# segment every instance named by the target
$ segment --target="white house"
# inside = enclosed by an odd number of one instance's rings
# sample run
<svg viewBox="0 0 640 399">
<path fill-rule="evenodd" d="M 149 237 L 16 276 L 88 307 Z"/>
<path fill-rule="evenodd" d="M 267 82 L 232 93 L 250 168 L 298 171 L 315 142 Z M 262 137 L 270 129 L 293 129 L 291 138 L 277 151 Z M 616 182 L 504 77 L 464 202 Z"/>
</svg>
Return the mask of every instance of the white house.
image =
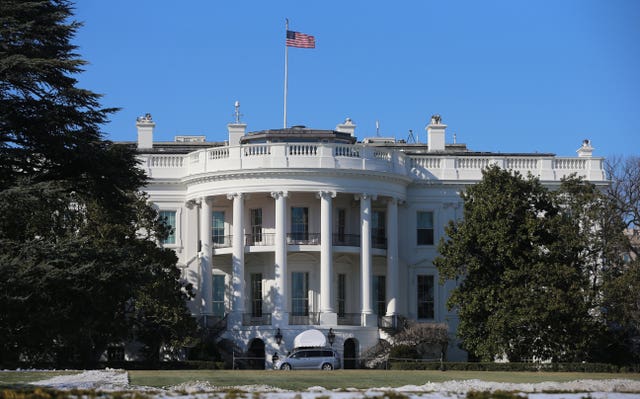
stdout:
<svg viewBox="0 0 640 399">
<path fill-rule="evenodd" d="M 553 154 L 529 153 L 508 154 L 470 151 L 464 144 L 446 144 L 446 126 L 436 114 L 426 128 L 428 144 L 411 144 L 387 138 L 356 140 L 354 124 L 348 119 L 331 131 L 296 127 L 246 133 L 246 125 L 239 122 L 228 124 L 228 141 L 223 143 L 207 142 L 204 136 L 177 136 L 174 142 L 153 142 L 153 119 L 149 114 L 137 120 L 139 156 L 150 180 L 146 188 L 151 200 L 175 230 L 162 245 L 175 249 L 184 278 L 195 286 L 198 296 L 190 311 L 216 335 L 233 343 L 237 350 L 268 359 L 275 352 L 282 354 L 292 349 L 296 335 L 313 328 L 323 333 L 346 359 L 357 358 L 380 340 L 404 318 L 425 322 L 447 322 L 453 343 L 458 322 L 456 314 L 446 309 L 446 300 L 455 282 L 439 283 L 438 271 L 432 264 L 447 221 L 462 217 L 460 191 L 480 180 L 482 168 L 492 164 L 538 176 L 545 185 L 557 185 L 562 177 L 575 173 L 595 183 L 604 184 L 603 158 L 592 157 L 593 148 L 586 139 L 574 157 L 557 157 Z M 446 357 L 450 360 L 465 360 L 466 354 L 451 343 Z"/>
</svg>

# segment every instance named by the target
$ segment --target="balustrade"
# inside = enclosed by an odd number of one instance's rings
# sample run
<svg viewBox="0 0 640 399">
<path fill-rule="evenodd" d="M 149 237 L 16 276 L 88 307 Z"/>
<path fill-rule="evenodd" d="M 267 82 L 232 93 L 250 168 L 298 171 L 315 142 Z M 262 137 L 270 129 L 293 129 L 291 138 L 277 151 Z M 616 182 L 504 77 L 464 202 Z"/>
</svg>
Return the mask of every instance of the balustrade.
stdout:
<svg viewBox="0 0 640 399">
<path fill-rule="evenodd" d="M 524 170 L 538 170 L 538 159 L 532 158 L 507 158 L 505 161 L 505 169 Z"/>
<path fill-rule="evenodd" d="M 243 156 L 245 157 L 258 156 L 271 155 L 271 146 L 268 144 L 255 144 L 253 145 L 247 145 L 242 147 L 243 151 Z"/>
<path fill-rule="evenodd" d="M 337 157 L 352 157 L 359 158 L 360 156 L 360 150 L 358 147 L 351 145 L 338 145 L 334 147 L 333 155 Z"/>
<path fill-rule="evenodd" d="M 306 245 L 320 245 L 320 233 L 287 233 L 287 244 Z"/>
<path fill-rule="evenodd" d="M 262 313 L 258 314 L 250 313 L 242 313 L 242 322 L 243 326 L 251 326 L 270 325 L 272 324 L 271 319 L 271 313 Z"/>
<path fill-rule="evenodd" d="M 233 236 L 231 235 L 227 235 L 229 236 L 213 236 L 212 239 L 212 243 L 214 248 L 228 248 L 232 247 L 232 242 Z"/>
<path fill-rule="evenodd" d="M 288 144 L 288 149 L 287 154 L 293 156 L 313 156 L 317 155 L 318 149 L 318 144 Z"/>
<path fill-rule="evenodd" d="M 457 168 L 464 169 L 478 169 L 480 170 L 487 167 L 489 164 L 489 158 L 464 157 L 460 157 L 462 158 L 457 158 Z"/>
<path fill-rule="evenodd" d="M 275 243 L 275 233 L 263 233 L 259 234 L 245 234 L 245 245 L 250 246 L 273 246 Z"/>
<path fill-rule="evenodd" d="M 586 160 L 578 158 L 555 158 L 553 164 L 554 169 L 567 170 L 582 170 L 586 169 Z"/>
<path fill-rule="evenodd" d="M 360 247 L 360 235 L 348 234 L 343 234 L 337 233 L 339 234 L 333 234 L 333 246 L 345 246 Z"/>
<path fill-rule="evenodd" d="M 221 147 L 217 148 L 207 149 L 208 154 L 208 158 L 213 160 L 230 158 L 229 157 L 229 147 Z"/>
<path fill-rule="evenodd" d="M 362 317 L 361 313 L 346 313 L 342 314 L 338 314 L 337 321 L 337 325 L 341 325 L 360 326 Z"/>
<path fill-rule="evenodd" d="M 289 325 L 320 325 L 320 312 L 309 312 L 301 314 L 293 313 L 289 313 Z"/>
<path fill-rule="evenodd" d="M 183 155 L 154 155 L 150 157 L 150 167 L 157 168 L 181 168 L 183 165 Z"/>
<path fill-rule="evenodd" d="M 559 179 L 573 172 L 592 172 L 591 176 L 599 176 L 593 172 L 602 169 L 601 164 L 585 158 L 566 157 L 562 158 L 511 156 L 474 156 L 417 154 L 409 155 L 389 149 L 358 144 L 312 143 L 263 143 L 229 147 L 216 147 L 187 154 L 155 154 L 141 155 L 146 161 L 147 168 L 157 170 L 149 174 L 155 178 L 169 177 L 178 178 L 187 176 L 191 173 L 216 172 L 228 170 L 265 168 L 277 165 L 292 168 L 305 167 L 367 170 L 372 171 L 391 172 L 401 175 L 412 175 L 414 179 L 435 179 L 448 180 L 475 179 L 481 177 L 480 171 L 492 164 L 502 165 L 506 168 L 540 175 L 544 179 Z M 327 161 L 326 157 L 333 157 L 335 162 Z M 187 161 L 190 166 L 185 168 Z"/>
</svg>

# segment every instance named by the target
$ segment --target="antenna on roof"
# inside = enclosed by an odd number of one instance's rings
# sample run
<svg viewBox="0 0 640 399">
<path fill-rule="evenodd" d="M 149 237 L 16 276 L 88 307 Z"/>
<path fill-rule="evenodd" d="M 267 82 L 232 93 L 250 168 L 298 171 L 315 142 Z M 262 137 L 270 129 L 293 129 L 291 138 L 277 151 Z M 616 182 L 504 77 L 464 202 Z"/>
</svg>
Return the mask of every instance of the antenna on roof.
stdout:
<svg viewBox="0 0 640 399">
<path fill-rule="evenodd" d="M 379 120 L 376 120 L 376 137 L 380 137 L 379 130 L 380 125 L 379 124 Z"/>
<path fill-rule="evenodd" d="M 407 143 L 417 144 L 416 143 L 416 138 L 413 133 L 412 129 L 409 129 L 409 134 L 407 138 Z"/>
<path fill-rule="evenodd" d="M 239 110 L 240 106 L 240 102 L 236 100 L 234 105 L 235 109 L 234 113 L 235 123 L 235 124 L 239 124 L 241 123 L 240 118 L 242 115 Z"/>
</svg>

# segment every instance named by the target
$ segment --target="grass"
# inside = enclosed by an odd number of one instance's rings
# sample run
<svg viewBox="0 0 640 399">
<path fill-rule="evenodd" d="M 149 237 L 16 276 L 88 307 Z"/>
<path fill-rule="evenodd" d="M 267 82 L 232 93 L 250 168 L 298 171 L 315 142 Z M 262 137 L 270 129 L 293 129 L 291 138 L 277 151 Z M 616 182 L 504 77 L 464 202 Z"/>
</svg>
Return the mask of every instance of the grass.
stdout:
<svg viewBox="0 0 640 399">
<path fill-rule="evenodd" d="M 223 387 L 257 384 L 292 390 L 304 390 L 313 386 L 321 386 L 328 389 L 384 387 L 397 387 L 407 385 L 422 385 L 428 382 L 439 382 L 451 380 L 477 379 L 486 381 L 520 383 L 534 383 L 547 381 L 562 382 L 583 379 L 629 379 L 640 380 L 640 374 L 581 373 L 523 372 L 441 371 L 348 370 L 326 371 L 294 371 L 288 372 L 267 370 L 263 371 L 259 370 L 245 371 L 227 370 L 151 371 L 138 370 L 129 372 L 131 385 L 141 385 L 159 387 L 175 385 L 189 381 L 207 381 L 213 385 Z"/>
<path fill-rule="evenodd" d="M 32 382 L 52 378 L 61 375 L 67 375 L 80 373 L 80 371 L 0 371 L 0 386 L 23 384 L 26 384 Z"/>
<path fill-rule="evenodd" d="M 157 387 L 166 387 L 190 381 L 207 381 L 211 384 L 220 387 L 230 387 L 244 385 L 266 385 L 289 390 L 304 390 L 313 386 L 321 386 L 327 389 L 385 387 L 397 387 L 407 385 L 422 385 L 428 382 L 440 382 L 451 380 L 477 379 L 486 381 L 520 383 L 561 382 L 583 379 L 629 379 L 640 380 L 640 373 L 619 374 L 601 373 L 547 372 L 497 372 L 475 371 L 432 371 L 354 370 L 322 371 L 293 371 L 289 372 L 268 370 L 254 370 L 248 371 L 224 370 L 133 370 L 129 372 L 130 384 Z M 79 371 L 0 371 L 0 387 L 17 386 L 59 375 L 77 373 Z"/>
</svg>

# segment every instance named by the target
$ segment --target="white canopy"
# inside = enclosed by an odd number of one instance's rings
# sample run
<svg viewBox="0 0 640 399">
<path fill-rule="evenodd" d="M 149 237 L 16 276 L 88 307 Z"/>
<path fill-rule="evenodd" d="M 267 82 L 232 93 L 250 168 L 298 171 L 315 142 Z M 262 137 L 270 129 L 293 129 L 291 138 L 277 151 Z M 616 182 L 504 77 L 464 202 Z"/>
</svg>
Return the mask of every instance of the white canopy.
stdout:
<svg viewBox="0 0 640 399">
<path fill-rule="evenodd" d="M 324 334 L 320 331 L 315 329 L 311 329 L 303 332 L 296 336 L 294 340 L 294 348 L 303 347 L 322 347 L 326 346 L 326 338 Z"/>
</svg>

